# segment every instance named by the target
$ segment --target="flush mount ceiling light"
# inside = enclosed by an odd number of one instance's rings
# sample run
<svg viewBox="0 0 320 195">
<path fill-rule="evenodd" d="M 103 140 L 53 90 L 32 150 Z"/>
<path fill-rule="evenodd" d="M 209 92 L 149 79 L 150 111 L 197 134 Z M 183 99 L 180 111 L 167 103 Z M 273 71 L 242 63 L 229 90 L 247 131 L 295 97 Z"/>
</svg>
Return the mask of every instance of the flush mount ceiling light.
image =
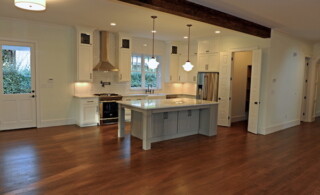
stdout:
<svg viewBox="0 0 320 195">
<path fill-rule="evenodd" d="M 187 27 L 189 28 L 188 39 L 188 58 L 186 62 L 183 66 L 184 70 L 187 71 L 191 71 L 193 69 L 193 65 L 191 63 L 189 59 L 190 51 L 190 29 L 192 25 L 190 24 L 188 24 Z"/>
<path fill-rule="evenodd" d="M 214 32 L 217 34 L 220 34 L 222 32 L 218 30 Z"/>
<path fill-rule="evenodd" d="M 151 17 L 153 20 L 153 28 L 152 33 L 153 37 L 152 42 L 153 40 L 152 45 L 152 57 L 149 61 L 148 63 L 148 67 L 151 69 L 156 69 L 158 67 L 159 63 L 160 62 L 157 62 L 154 56 L 154 48 L 155 32 L 156 34 L 155 27 L 155 19 L 158 17 L 156 16 L 151 16 Z"/>
<path fill-rule="evenodd" d="M 46 8 L 46 0 L 15 0 L 15 6 L 22 9 L 34 11 L 44 11 Z"/>
<path fill-rule="evenodd" d="M 116 23 L 113 22 L 109 24 L 112 26 L 116 26 Z"/>
</svg>

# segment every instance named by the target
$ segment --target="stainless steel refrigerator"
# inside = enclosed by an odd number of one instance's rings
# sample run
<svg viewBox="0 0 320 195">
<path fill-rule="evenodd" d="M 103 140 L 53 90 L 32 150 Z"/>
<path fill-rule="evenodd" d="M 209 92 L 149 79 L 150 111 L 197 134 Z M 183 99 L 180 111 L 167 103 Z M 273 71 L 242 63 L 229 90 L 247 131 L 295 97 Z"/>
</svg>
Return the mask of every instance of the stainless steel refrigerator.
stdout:
<svg viewBox="0 0 320 195">
<path fill-rule="evenodd" d="M 218 97 L 219 77 L 219 73 L 217 72 L 200 72 L 198 73 L 197 88 L 197 99 L 201 99 L 211 101 L 218 101 Z"/>
</svg>

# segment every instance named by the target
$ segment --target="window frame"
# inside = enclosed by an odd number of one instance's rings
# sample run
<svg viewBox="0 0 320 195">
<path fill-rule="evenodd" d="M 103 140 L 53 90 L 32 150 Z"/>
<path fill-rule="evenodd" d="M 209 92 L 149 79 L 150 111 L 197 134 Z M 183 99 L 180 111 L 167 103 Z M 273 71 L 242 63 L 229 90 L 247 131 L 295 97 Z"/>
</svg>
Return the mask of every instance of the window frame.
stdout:
<svg viewBox="0 0 320 195">
<path fill-rule="evenodd" d="M 149 73 L 145 69 L 147 65 L 145 62 L 146 57 L 152 58 L 151 57 L 153 56 L 150 54 L 136 53 L 132 53 L 131 57 L 130 76 L 130 89 L 133 90 L 143 90 L 148 88 L 145 85 L 145 79 L 146 73 Z M 162 75 L 161 77 L 162 70 L 161 55 L 155 55 L 155 57 L 159 63 L 156 73 L 157 83 L 157 87 L 150 87 L 150 89 L 154 89 L 156 90 L 161 89 L 162 85 Z M 131 85 L 132 79 L 131 81 L 131 76 L 132 72 L 137 72 L 137 73 L 141 72 L 141 87 L 132 87 Z M 133 71 L 132 69 L 133 57 L 136 56 L 137 56 L 141 58 L 141 70 L 139 71 Z"/>
</svg>

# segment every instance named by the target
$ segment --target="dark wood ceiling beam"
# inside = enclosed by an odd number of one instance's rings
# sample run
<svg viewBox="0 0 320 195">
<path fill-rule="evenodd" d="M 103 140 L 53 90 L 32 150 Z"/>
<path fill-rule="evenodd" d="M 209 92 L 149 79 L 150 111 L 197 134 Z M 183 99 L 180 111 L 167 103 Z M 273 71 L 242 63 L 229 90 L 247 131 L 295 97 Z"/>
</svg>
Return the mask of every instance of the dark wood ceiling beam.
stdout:
<svg viewBox="0 0 320 195">
<path fill-rule="evenodd" d="M 207 23 L 237 31 L 256 36 L 263 38 L 271 38 L 271 29 L 267 27 L 258 24 L 217 10 L 213 9 L 191 2 L 184 0 L 118 0 L 120 1 L 152 9 L 176 15 Z"/>
</svg>

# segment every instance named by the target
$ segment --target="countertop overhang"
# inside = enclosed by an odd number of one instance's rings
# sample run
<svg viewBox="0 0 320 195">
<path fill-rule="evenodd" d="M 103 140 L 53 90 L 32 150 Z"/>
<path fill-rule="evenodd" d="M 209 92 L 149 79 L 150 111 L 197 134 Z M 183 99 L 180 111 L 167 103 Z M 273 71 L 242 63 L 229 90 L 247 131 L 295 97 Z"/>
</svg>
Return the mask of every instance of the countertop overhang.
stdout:
<svg viewBox="0 0 320 195">
<path fill-rule="evenodd" d="M 122 105 L 129 106 L 140 109 L 149 110 L 157 109 L 170 108 L 186 107 L 212 105 L 218 104 L 218 102 L 209 101 L 196 99 L 186 98 L 176 98 L 174 99 L 162 99 L 142 100 L 122 101 L 117 101 L 118 103 Z"/>
</svg>

